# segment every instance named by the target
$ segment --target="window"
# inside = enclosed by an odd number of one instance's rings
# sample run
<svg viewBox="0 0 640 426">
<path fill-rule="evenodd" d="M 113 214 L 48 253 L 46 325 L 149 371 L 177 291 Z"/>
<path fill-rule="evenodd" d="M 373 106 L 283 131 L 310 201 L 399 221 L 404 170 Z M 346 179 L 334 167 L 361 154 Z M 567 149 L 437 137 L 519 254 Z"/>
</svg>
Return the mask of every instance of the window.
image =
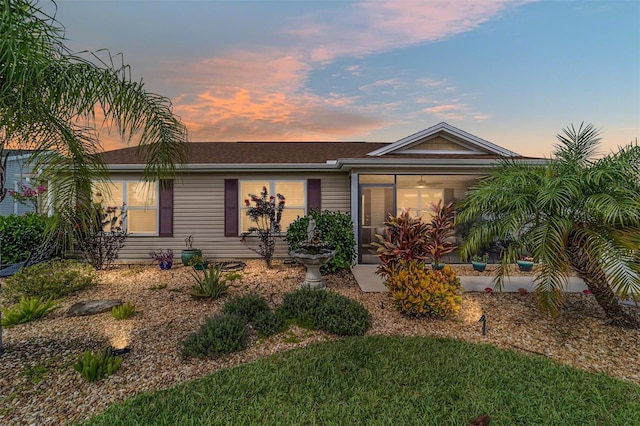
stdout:
<svg viewBox="0 0 640 426">
<path fill-rule="evenodd" d="M 126 222 L 126 229 L 133 235 L 158 235 L 158 187 L 156 183 L 151 183 L 136 181 L 115 181 L 108 183 L 99 183 L 94 186 L 93 198 L 94 202 L 102 203 L 103 206 L 120 208 L 124 201 L 126 204 L 127 215 Z"/>
<path fill-rule="evenodd" d="M 238 202 L 240 207 L 239 211 L 240 217 L 239 221 L 241 233 L 246 231 L 255 224 L 247 214 L 248 208 L 244 201 L 251 194 L 255 195 L 259 197 L 263 187 L 267 188 L 269 195 L 275 195 L 279 193 L 284 196 L 286 201 L 284 210 L 282 212 L 281 226 L 282 232 L 286 232 L 290 224 L 300 216 L 306 215 L 306 203 L 305 180 L 247 180 L 239 182 L 239 198 Z"/>
<path fill-rule="evenodd" d="M 443 189 L 398 189 L 396 201 L 398 215 L 404 209 L 410 209 L 411 216 L 416 217 L 422 217 L 423 221 L 430 221 L 433 216 L 431 209 L 431 203 L 437 204 L 441 200 L 443 199 Z"/>
</svg>

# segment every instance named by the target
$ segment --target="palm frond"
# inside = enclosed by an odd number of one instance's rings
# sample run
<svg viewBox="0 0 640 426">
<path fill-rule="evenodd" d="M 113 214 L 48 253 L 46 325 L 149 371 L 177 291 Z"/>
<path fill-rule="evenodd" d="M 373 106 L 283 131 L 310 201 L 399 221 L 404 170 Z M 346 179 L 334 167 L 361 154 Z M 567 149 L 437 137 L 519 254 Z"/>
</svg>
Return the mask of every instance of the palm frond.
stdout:
<svg viewBox="0 0 640 426">
<path fill-rule="evenodd" d="M 554 150 L 555 157 L 563 166 L 572 165 L 578 167 L 583 167 L 587 166 L 592 158 L 598 154 L 598 146 L 601 140 L 599 136 L 599 132 L 593 124 L 587 124 L 581 123 L 577 129 L 572 125 L 564 129 L 562 134 L 557 135 L 558 143 L 554 145 Z"/>
</svg>

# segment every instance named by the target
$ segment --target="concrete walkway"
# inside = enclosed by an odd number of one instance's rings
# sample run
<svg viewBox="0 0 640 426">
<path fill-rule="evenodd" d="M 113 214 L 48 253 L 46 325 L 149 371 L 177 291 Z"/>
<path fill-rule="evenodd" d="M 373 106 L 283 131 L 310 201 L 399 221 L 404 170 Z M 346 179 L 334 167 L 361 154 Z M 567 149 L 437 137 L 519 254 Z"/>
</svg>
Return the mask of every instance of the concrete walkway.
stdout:
<svg viewBox="0 0 640 426">
<path fill-rule="evenodd" d="M 352 272 L 358 284 L 363 292 L 387 292 L 388 290 L 384 284 L 381 277 L 375 274 L 378 265 L 357 265 L 352 268 Z M 460 276 L 461 284 L 465 291 L 477 291 L 484 292 L 487 287 L 493 288 L 493 275 L 488 275 L 484 276 Z M 502 291 L 507 292 L 517 292 L 519 288 L 523 288 L 529 291 L 534 291 L 534 286 L 531 277 L 523 276 L 512 276 L 505 279 L 504 285 Z M 570 277 L 568 286 L 564 291 L 571 292 L 582 292 L 586 287 L 584 283 L 581 279 L 574 277 Z"/>
</svg>

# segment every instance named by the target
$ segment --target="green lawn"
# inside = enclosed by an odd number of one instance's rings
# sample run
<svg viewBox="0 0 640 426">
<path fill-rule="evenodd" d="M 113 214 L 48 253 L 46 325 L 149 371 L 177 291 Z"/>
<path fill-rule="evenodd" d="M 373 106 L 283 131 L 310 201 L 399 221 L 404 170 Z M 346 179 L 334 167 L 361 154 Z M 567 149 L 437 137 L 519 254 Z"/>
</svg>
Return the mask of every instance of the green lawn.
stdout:
<svg viewBox="0 0 640 426">
<path fill-rule="evenodd" d="M 592 374 L 556 364 L 541 357 L 533 357 L 484 345 L 477 345 L 446 339 L 404 337 L 359 337 L 312 345 L 234 368 L 222 370 L 205 377 L 167 390 L 144 394 L 112 407 L 102 414 L 89 420 L 86 424 L 120 425 L 273 424 L 373 424 L 468 425 L 471 420 L 486 412 L 491 416 L 491 425 L 640 425 L 640 387 L 599 374 Z"/>
</svg>

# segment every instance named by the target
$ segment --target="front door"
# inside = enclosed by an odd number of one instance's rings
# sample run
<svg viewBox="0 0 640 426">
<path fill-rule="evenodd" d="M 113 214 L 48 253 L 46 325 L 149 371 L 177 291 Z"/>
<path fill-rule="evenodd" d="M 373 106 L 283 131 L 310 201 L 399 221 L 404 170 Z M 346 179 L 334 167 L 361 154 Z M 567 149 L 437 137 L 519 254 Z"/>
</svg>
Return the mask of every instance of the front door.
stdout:
<svg viewBox="0 0 640 426">
<path fill-rule="evenodd" d="M 359 239 L 358 259 L 359 263 L 377 263 L 376 249 L 370 243 L 379 241 L 374 235 L 384 233 L 384 223 L 390 214 L 395 215 L 394 190 L 394 185 L 360 184 L 360 197 L 359 228 L 360 232 Z"/>
</svg>

